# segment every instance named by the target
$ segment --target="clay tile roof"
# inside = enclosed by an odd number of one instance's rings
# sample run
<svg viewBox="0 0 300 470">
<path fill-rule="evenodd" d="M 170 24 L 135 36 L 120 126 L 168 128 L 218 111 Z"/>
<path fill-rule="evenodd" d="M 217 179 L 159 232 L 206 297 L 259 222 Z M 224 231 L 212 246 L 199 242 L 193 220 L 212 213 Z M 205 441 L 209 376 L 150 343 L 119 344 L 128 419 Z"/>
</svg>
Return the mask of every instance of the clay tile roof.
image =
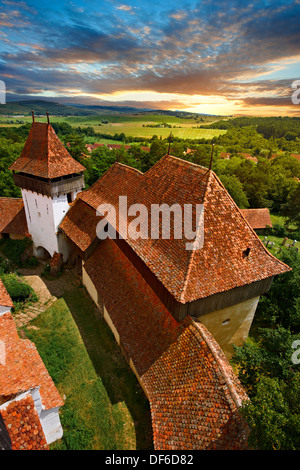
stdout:
<svg viewBox="0 0 300 470">
<path fill-rule="evenodd" d="M 36 410 L 32 396 L 28 393 L 24 398 L 11 402 L 6 406 L 0 410 L 3 420 L 11 441 L 11 450 L 49 450 L 38 414 Z"/>
<path fill-rule="evenodd" d="M 9 307 L 13 307 L 14 305 L 6 289 L 3 284 L 3 283 L 0 278 L 0 306 Z"/>
<path fill-rule="evenodd" d="M 220 153 L 220 158 L 229 159 L 231 155 L 231 153 L 223 152 Z"/>
<path fill-rule="evenodd" d="M 96 237 L 96 227 L 100 219 L 96 217 L 94 209 L 89 206 L 79 199 L 74 203 L 69 210 L 61 223 L 60 228 L 83 252 L 89 247 Z"/>
<path fill-rule="evenodd" d="M 33 122 L 27 139 L 20 157 L 10 166 L 11 170 L 24 173 L 35 176 L 50 179 L 76 173 L 82 172 L 86 169 L 71 156 L 57 136 L 51 125 L 46 123 Z"/>
<path fill-rule="evenodd" d="M 272 227 L 272 224 L 270 216 L 269 209 L 267 208 L 260 208 L 258 209 L 241 209 L 241 211 L 243 215 L 249 223 L 252 228 L 255 229 L 262 229 L 268 227 L 266 226 Z"/>
<path fill-rule="evenodd" d="M 126 150 L 128 150 L 131 146 L 132 145 L 118 144 L 109 144 L 106 146 L 110 149 L 114 149 L 116 150 L 124 148 Z"/>
<path fill-rule="evenodd" d="M 151 215 L 151 205 L 166 203 L 169 207 L 176 203 L 183 208 L 184 204 L 204 204 L 204 243 L 203 248 L 193 251 L 186 250 L 186 242 L 190 241 L 183 236 L 181 239 L 150 239 L 137 239 L 127 238 L 126 241 L 171 294 L 181 303 L 189 302 L 261 280 L 286 272 L 291 269 L 280 261 L 267 250 L 247 221 L 216 175 L 205 168 L 171 156 L 167 155 L 144 174 L 128 166 L 116 163 L 90 188 L 79 195 L 80 199 L 95 209 L 101 204 L 106 203 L 112 204 L 116 208 L 117 230 L 122 231 L 127 227 L 127 218 L 118 225 L 118 216 L 119 196 L 127 196 L 128 207 L 135 203 L 144 204 Z M 171 221 L 171 235 L 174 228 Z"/>
<path fill-rule="evenodd" d="M 179 449 L 192 450 L 239 450 L 247 448 L 248 428 L 238 412 L 240 407 L 248 398 L 234 374 L 231 367 L 219 347 L 204 326 L 191 321 L 178 338 L 177 342 L 171 345 L 142 378 L 143 383 L 149 396 L 153 426 L 154 444 L 156 450 L 175 450 Z"/>
<path fill-rule="evenodd" d="M 63 402 L 34 344 L 27 339 L 20 339 L 18 335 L 15 323 L 10 312 L 0 315 L 0 341 L 5 344 L 5 360 L 4 364 L 0 363 L 0 397 L 15 394 L 26 391 L 34 387 L 40 387 L 39 389 L 42 403 L 45 410 L 55 407 L 62 406 Z"/>
<path fill-rule="evenodd" d="M 5 233 L 19 235 L 23 235 L 24 237 L 28 234 L 28 230 L 25 212 L 24 206 L 22 198 L 14 198 L 0 197 L 0 233 Z"/>
<path fill-rule="evenodd" d="M 121 339 L 122 348 L 126 358 L 132 362 L 150 402 L 155 449 L 207 449 L 211 448 L 234 449 L 244 448 L 246 432 L 245 426 L 238 412 L 239 407 L 247 397 L 227 360 L 219 347 L 203 325 L 197 325 L 189 318 L 183 323 L 178 323 L 162 303 L 140 274 L 133 266 L 114 241 L 108 239 L 101 242 L 84 266 L 109 314 L 111 320 Z"/>
</svg>

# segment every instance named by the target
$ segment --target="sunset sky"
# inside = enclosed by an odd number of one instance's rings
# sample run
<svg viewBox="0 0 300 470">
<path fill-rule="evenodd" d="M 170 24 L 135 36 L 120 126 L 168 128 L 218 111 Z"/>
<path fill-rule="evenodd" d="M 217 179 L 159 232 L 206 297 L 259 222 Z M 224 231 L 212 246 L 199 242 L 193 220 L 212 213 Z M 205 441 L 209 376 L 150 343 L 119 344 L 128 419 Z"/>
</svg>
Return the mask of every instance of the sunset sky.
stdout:
<svg viewBox="0 0 300 470">
<path fill-rule="evenodd" d="M 300 79 L 300 0 L 240 1 L 189 0 L 173 1 L 142 0 L 130 1 L 121 0 L 27 1 L 0 0 L 0 79 L 6 83 L 7 101 L 34 98 L 48 98 L 63 103 L 82 103 L 98 105 L 116 104 L 159 109 L 178 109 L 202 113 L 228 115 L 283 115 L 300 116 L 300 105 L 291 104 L 292 82 Z"/>
</svg>

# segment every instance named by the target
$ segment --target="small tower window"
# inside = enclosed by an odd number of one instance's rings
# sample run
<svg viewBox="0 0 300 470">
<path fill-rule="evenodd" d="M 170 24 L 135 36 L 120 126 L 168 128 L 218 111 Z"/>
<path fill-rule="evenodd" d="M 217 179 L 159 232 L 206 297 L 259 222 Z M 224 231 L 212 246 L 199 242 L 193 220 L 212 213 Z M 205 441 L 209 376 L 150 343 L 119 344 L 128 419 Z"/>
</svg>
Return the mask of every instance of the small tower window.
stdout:
<svg viewBox="0 0 300 470">
<path fill-rule="evenodd" d="M 67 199 L 69 204 L 72 203 L 72 193 L 67 193 Z"/>
</svg>

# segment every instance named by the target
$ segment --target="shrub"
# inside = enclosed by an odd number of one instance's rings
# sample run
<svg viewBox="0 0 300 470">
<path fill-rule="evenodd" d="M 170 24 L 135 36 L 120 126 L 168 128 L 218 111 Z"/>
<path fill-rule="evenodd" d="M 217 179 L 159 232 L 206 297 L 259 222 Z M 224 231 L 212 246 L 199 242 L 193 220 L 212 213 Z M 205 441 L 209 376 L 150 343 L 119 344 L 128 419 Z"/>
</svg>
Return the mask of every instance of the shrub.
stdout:
<svg viewBox="0 0 300 470">
<path fill-rule="evenodd" d="M 8 260 L 0 256 L 0 274 L 8 273 L 12 271 L 13 269 L 12 263 Z"/>
<path fill-rule="evenodd" d="M 289 233 L 285 226 L 278 224 L 274 224 L 273 226 L 269 231 L 270 234 L 279 237 L 290 237 L 290 231 Z"/>
<path fill-rule="evenodd" d="M 32 257 L 28 258 L 27 263 L 28 266 L 33 267 L 37 266 L 39 262 L 38 263 L 38 259 L 34 256 L 30 256 Z"/>
<path fill-rule="evenodd" d="M 36 301 L 38 300 L 37 296 L 31 286 L 30 286 L 15 274 L 5 274 L 1 276 L 3 283 L 9 294 L 11 298 L 14 302 L 23 302 L 28 300 L 32 301 Z"/>
<path fill-rule="evenodd" d="M 22 239 L 24 240 L 15 240 L 9 239 L 1 240 L 1 250 L 4 255 L 13 263 L 17 266 L 21 266 L 24 260 L 23 259 L 25 251 L 29 248 L 32 242 L 30 239 L 26 238 Z"/>
</svg>

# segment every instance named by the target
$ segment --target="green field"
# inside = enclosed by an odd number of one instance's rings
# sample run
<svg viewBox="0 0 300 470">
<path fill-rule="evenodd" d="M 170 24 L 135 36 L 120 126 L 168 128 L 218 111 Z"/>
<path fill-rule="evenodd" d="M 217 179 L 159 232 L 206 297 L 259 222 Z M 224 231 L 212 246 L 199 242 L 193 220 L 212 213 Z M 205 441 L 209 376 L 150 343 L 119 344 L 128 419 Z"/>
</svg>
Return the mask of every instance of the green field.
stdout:
<svg viewBox="0 0 300 470">
<path fill-rule="evenodd" d="M 82 286 L 66 292 L 56 303 L 24 328 L 27 337 L 34 342 L 55 384 L 64 400 L 64 404 L 60 410 L 60 417 L 64 433 L 62 439 L 52 444 L 50 448 L 58 450 L 132 450 L 152 448 L 152 434 L 149 404 L 135 376 L 127 364 L 108 326 L 95 310 L 95 306 Z"/>
<path fill-rule="evenodd" d="M 123 133 L 127 136 L 151 138 L 154 135 L 164 138 L 168 137 L 171 132 L 176 137 L 187 139 L 202 139 L 200 138 L 210 139 L 226 132 L 225 130 L 213 129 L 200 129 L 199 126 L 205 123 L 191 119 L 183 119 L 175 116 L 157 115 L 117 115 L 115 116 L 109 115 L 103 116 L 74 116 L 62 117 L 56 116 L 50 117 L 50 122 L 66 122 L 72 126 L 77 127 L 83 127 L 92 126 L 96 132 L 114 135 L 116 133 Z M 0 126 L 19 126 L 32 120 L 31 116 L 16 118 L 0 118 Z M 46 117 L 35 117 L 38 122 L 46 122 Z M 164 123 L 173 127 L 160 127 Z M 158 127 L 145 127 L 149 125 Z"/>
<path fill-rule="evenodd" d="M 281 249 L 282 250 L 288 249 L 288 246 L 293 244 L 294 240 L 291 233 L 291 238 L 286 239 L 286 246 L 283 246 L 282 243 L 284 239 L 284 237 L 279 237 L 272 235 L 268 234 L 270 235 L 266 235 L 267 239 L 269 242 L 273 242 L 275 244 L 273 246 L 269 245 L 268 248 L 273 254 L 275 254 Z M 273 225 L 278 224 L 283 226 L 285 221 L 284 217 L 277 215 L 270 214 L 271 220 Z M 300 241 L 298 240 L 297 240 L 294 246 L 299 249 L 300 249 Z M 263 235 L 258 235 L 262 242 L 263 240 L 264 242 L 265 236 Z M 291 226 L 288 228 L 296 228 L 292 226 Z"/>
</svg>

